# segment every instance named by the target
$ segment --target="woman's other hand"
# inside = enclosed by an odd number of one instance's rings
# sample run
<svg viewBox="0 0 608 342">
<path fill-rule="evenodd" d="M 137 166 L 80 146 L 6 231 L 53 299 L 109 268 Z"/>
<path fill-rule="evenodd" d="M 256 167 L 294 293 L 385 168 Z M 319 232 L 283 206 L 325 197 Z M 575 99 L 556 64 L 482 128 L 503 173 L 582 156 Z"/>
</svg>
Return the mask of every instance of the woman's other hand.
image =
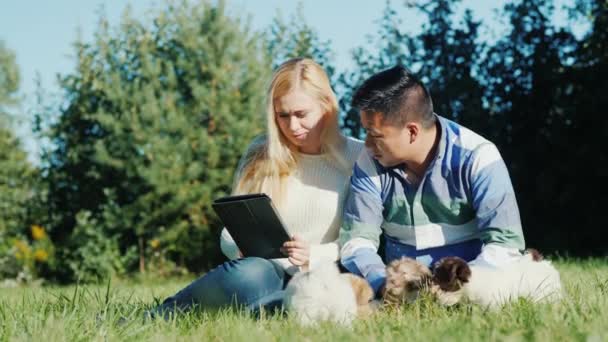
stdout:
<svg viewBox="0 0 608 342">
<path fill-rule="evenodd" d="M 288 258 L 289 262 L 296 266 L 304 267 L 308 265 L 309 261 L 310 253 L 310 244 L 297 235 L 293 235 L 291 240 L 284 243 L 282 249 L 281 247 L 281 252 L 285 254 Z"/>
</svg>

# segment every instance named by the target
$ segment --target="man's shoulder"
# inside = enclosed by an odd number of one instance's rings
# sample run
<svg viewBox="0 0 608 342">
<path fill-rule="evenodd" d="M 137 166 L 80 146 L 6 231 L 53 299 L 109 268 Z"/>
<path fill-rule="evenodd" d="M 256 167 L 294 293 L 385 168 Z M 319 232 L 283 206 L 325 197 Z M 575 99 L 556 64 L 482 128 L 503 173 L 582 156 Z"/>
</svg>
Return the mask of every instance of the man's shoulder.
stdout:
<svg viewBox="0 0 608 342">
<path fill-rule="evenodd" d="M 446 150 L 447 148 L 451 155 L 451 160 L 456 161 L 458 165 L 472 165 L 480 161 L 494 161 L 501 158 L 498 149 L 494 143 L 481 135 L 462 125 L 449 119 L 438 116 L 442 127 L 442 132 L 445 136 L 442 140 L 444 141 Z"/>
<path fill-rule="evenodd" d="M 364 149 L 364 142 L 358 139 L 351 137 L 345 137 L 345 150 L 348 160 L 352 160 L 356 161 Z"/>
<path fill-rule="evenodd" d="M 446 136 L 445 138 L 448 146 L 459 149 L 466 153 L 474 151 L 485 145 L 494 145 L 491 141 L 484 137 L 480 134 L 456 122 L 446 118 L 438 116 L 442 127 L 442 131 Z"/>
</svg>

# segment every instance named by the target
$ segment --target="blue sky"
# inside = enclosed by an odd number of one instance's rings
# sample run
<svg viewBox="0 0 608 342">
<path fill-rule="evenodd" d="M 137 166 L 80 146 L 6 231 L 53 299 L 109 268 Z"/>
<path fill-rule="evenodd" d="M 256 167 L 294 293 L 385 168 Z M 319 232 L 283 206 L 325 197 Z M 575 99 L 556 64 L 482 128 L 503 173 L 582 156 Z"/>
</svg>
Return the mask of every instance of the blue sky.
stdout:
<svg viewBox="0 0 608 342">
<path fill-rule="evenodd" d="M 134 15 L 143 17 L 150 9 L 158 8 L 164 1 L 139 0 L 135 1 L 115 0 L 55 0 L 51 1 L 17 0 L 12 1 L 4 0 L 0 7 L 0 39 L 15 52 L 22 79 L 20 93 L 24 99 L 22 107 L 14 112 L 27 113 L 34 102 L 35 78 L 39 75 L 45 91 L 50 94 L 57 93 L 56 74 L 70 73 L 75 66 L 72 44 L 80 34 L 85 41 L 90 40 L 96 25 L 99 11 L 102 6 L 111 24 L 117 24 L 125 7 L 131 3 Z M 350 49 L 366 44 L 366 35 L 376 33 L 377 27 L 376 22 L 381 16 L 386 1 L 380 0 L 308 0 L 303 2 L 304 15 L 308 23 L 317 30 L 322 39 L 331 41 L 335 57 L 334 61 L 339 70 L 350 65 Z M 253 29 L 265 29 L 280 10 L 285 19 L 295 12 L 299 2 L 288 0 L 227 0 L 229 13 L 236 15 L 251 15 Z M 486 27 L 484 36 L 491 39 L 500 33 L 505 27 L 497 20 L 493 10 L 504 5 L 505 1 L 464 0 L 459 7 L 472 9 L 476 18 L 482 19 Z M 22 137 L 32 161 L 37 161 L 35 156 L 38 144 L 29 133 L 29 117 L 25 114 L 20 114 L 18 134 Z M 399 10 L 405 32 L 418 32 L 422 23 L 420 16 L 406 10 Z M 555 21 L 565 23 L 563 14 L 558 11 Z M 393 7 L 400 8 L 404 0 L 392 0 Z"/>
</svg>

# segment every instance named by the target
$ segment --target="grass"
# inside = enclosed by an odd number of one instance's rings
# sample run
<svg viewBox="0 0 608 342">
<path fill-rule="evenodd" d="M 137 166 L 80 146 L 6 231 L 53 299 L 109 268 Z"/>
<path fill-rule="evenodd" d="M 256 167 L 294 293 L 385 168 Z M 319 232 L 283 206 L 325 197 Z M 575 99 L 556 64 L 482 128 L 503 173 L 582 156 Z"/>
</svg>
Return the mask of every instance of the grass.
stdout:
<svg viewBox="0 0 608 342">
<path fill-rule="evenodd" d="M 188 283 L 188 279 L 157 282 L 151 280 L 139 282 L 129 281 L 109 285 L 0 289 L 0 341 L 27 340 L 46 341 L 115 341 L 130 340 L 163 341 L 167 340 L 200 341 L 384 341 L 401 340 L 424 341 L 509 341 L 529 340 L 552 341 L 608 341 L 608 259 L 575 260 L 569 259 L 556 262 L 566 288 L 566 298 L 557 304 L 534 304 L 522 300 L 508 305 L 497 311 L 488 311 L 472 306 L 445 309 L 429 301 L 420 301 L 413 305 L 394 311 L 380 313 L 371 319 L 359 321 L 350 329 L 324 324 L 314 328 L 302 328 L 288 318 L 272 316 L 257 319 L 242 312 L 228 310 L 212 313 L 193 313 L 171 321 L 143 322 L 142 311 L 152 307 L 156 301 L 174 293 Z M 129 317 L 126 324 L 117 324 L 120 317 Z"/>
</svg>

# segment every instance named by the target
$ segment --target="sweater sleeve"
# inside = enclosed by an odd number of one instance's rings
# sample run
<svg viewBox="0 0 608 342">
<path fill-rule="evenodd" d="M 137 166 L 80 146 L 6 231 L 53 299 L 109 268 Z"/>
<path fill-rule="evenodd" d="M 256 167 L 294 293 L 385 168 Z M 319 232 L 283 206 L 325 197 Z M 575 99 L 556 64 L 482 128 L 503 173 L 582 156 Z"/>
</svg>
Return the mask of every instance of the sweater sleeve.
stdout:
<svg viewBox="0 0 608 342">
<path fill-rule="evenodd" d="M 328 242 L 330 243 L 312 245 L 310 248 L 309 265 L 309 269 L 314 269 L 319 265 L 329 261 L 329 262 L 333 262 L 339 260 L 339 246 L 337 242 Z"/>
<path fill-rule="evenodd" d="M 220 240 L 220 247 L 222 252 L 228 259 L 233 260 L 241 258 L 241 253 L 238 247 L 230 234 L 226 228 L 223 228 L 221 233 Z"/>
</svg>

